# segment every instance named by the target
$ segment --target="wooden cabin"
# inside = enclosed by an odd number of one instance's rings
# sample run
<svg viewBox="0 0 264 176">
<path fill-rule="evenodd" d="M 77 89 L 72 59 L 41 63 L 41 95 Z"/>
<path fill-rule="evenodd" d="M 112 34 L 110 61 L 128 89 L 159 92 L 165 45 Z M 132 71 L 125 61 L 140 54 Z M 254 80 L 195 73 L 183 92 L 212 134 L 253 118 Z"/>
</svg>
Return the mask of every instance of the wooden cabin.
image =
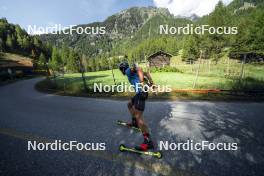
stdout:
<svg viewBox="0 0 264 176">
<path fill-rule="evenodd" d="M 152 67 L 161 68 L 165 66 L 170 66 L 170 60 L 172 56 L 172 55 L 163 51 L 158 51 L 158 52 L 151 54 L 153 55 L 148 56 L 147 61 L 148 59 L 149 65 L 149 67 Z"/>
<path fill-rule="evenodd" d="M 32 75 L 33 71 L 33 65 L 32 61 L 28 59 L 29 60 L 7 60 L 1 59 L 0 62 L 0 81 L 8 79 L 14 77 L 22 77 L 26 75 Z"/>
</svg>

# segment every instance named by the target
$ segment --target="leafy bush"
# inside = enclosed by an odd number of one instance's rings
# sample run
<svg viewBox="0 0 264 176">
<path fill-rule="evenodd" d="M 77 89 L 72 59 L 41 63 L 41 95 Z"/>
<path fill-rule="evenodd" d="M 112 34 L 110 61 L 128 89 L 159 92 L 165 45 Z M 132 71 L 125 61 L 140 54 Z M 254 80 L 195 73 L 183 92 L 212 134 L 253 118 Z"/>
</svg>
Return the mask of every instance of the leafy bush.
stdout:
<svg viewBox="0 0 264 176">
<path fill-rule="evenodd" d="M 149 70 L 153 73 L 156 72 L 174 72 L 183 73 L 183 72 L 175 67 L 165 66 L 166 67 L 157 68 L 159 67 L 154 67 Z"/>
</svg>

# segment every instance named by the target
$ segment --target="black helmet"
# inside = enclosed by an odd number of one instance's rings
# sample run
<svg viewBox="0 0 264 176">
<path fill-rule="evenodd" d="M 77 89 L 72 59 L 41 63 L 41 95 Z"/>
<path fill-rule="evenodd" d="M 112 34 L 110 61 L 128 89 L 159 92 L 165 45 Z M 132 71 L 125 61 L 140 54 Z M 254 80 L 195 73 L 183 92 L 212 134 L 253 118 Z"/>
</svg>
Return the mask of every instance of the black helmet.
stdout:
<svg viewBox="0 0 264 176">
<path fill-rule="evenodd" d="M 120 70 L 123 74 L 124 75 L 125 75 L 125 71 L 129 68 L 129 64 L 126 62 L 122 62 L 119 64 L 119 68 Z"/>
</svg>

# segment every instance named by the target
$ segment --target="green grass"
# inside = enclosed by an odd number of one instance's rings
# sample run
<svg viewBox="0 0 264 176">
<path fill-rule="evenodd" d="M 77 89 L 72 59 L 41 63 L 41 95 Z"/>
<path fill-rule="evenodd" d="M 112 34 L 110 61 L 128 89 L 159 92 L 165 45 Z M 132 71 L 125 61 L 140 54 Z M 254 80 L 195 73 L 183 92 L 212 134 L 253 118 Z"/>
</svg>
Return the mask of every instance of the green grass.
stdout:
<svg viewBox="0 0 264 176">
<path fill-rule="evenodd" d="M 240 92 L 256 90 L 264 90 L 264 64 L 259 63 L 255 64 L 244 64 L 244 77 L 240 81 L 241 63 L 235 60 L 229 60 L 229 74 L 228 74 L 227 58 L 223 58 L 216 64 L 212 61 L 209 68 L 209 60 L 204 60 L 200 66 L 199 76 L 194 89 L 212 89 L 231 90 Z M 212 98 L 209 97 L 213 94 L 209 94 L 200 95 L 188 92 L 180 92 L 177 90 L 188 89 L 193 89 L 193 85 L 196 75 L 198 64 L 186 64 L 182 62 L 180 57 L 172 57 L 172 63 L 178 72 L 152 72 L 151 75 L 156 85 L 165 86 L 170 86 L 174 91 L 171 93 L 162 93 L 157 97 L 168 97 L 177 98 L 181 97 L 190 99 L 224 99 L 232 99 L 234 98 L 224 94 L 218 95 L 214 94 Z M 67 74 L 63 77 L 59 77 L 55 80 L 57 82 L 55 89 L 60 91 L 64 90 L 66 94 L 81 96 L 94 96 L 93 89 L 93 83 L 101 83 L 104 85 L 114 85 L 111 69 L 106 71 L 91 72 L 85 73 L 87 83 L 90 90 L 87 95 L 84 90 L 81 74 L 77 73 L 71 74 Z M 123 76 L 119 70 L 115 69 L 114 72 L 115 79 L 117 84 L 124 83 L 128 83 L 126 76 Z M 112 93 L 112 94 L 98 94 L 94 95 L 105 96 L 126 96 L 131 94 L 127 93 L 119 94 Z M 246 96 L 243 93 L 233 99 L 242 98 Z M 146 65 L 142 64 L 140 66 L 146 69 Z M 260 97 L 252 97 L 254 99 Z"/>
<path fill-rule="evenodd" d="M 206 74 L 201 67 L 200 75 L 198 78 L 195 89 L 232 89 L 234 80 L 228 77 L 225 77 L 222 73 L 224 69 L 220 68 L 224 66 L 219 64 L 216 68 L 212 68 L 211 74 Z M 174 89 L 193 89 L 193 83 L 195 79 L 195 71 L 193 74 L 190 72 L 185 73 L 171 72 L 156 72 L 151 74 L 156 85 L 167 85 Z M 105 85 L 114 85 L 114 83 L 111 70 L 106 70 L 108 71 L 89 72 L 85 74 L 86 76 L 89 87 L 93 87 L 93 83 L 101 83 Z M 82 83 L 81 74 L 77 73 L 72 74 L 66 74 L 64 79 L 60 76 L 57 82 L 60 88 L 63 84 L 64 81 L 67 89 L 73 89 L 73 91 L 79 87 L 82 87 Z M 246 81 L 254 80 L 255 79 L 259 81 L 264 81 L 264 65 L 255 65 L 245 64 L 245 77 L 252 78 Z M 115 78 L 117 84 L 124 82 L 128 83 L 126 77 L 121 74 L 119 70 L 114 70 L 114 74 Z"/>
<path fill-rule="evenodd" d="M 240 76 L 242 64 L 237 60 L 230 59 L 228 62 L 228 58 L 226 55 L 219 59 L 219 60 L 217 64 L 213 61 L 207 60 L 202 60 L 200 67 L 199 75 L 202 76 L 207 77 L 228 78 L 239 78 Z M 198 61 L 195 62 L 195 64 L 187 64 L 183 61 L 182 60 L 181 56 L 177 55 L 179 56 L 173 56 L 171 59 L 170 66 L 176 68 L 175 70 L 179 70 L 177 71 L 180 72 L 187 74 L 195 75 L 198 68 Z M 259 80 L 264 80 L 264 63 L 253 63 L 249 64 L 244 64 L 244 75 L 245 79 L 247 77 Z M 140 66 L 146 69 L 146 64 L 140 64 Z M 228 63 L 229 61 L 229 65 L 228 67 Z"/>
<path fill-rule="evenodd" d="M 156 72 L 151 74 L 156 85 L 165 85 L 169 86 L 173 89 L 193 89 L 193 83 L 195 79 L 195 75 L 173 72 Z M 199 76 L 197 82 L 195 89 L 232 89 L 232 80 L 227 78 L 208 76 Z M 86 73 L 86 78 L 88 86 L 92 88 L 94 83 L 101 83 L 105 85 L 114 85 L 114 83 L 111 71 L 104 71 L 92 72 Z M 60 76 L 57 81 L 59 88 L 63 88 L 63 84 L 64 82 L 67 90 L 74 91 L 82 91 L 78 89 L 83 88 L 83 83 L 81 78 L 81 74 L 77 73 L 72 74 L 66 74 L 64 78 Z M 117 84 L 119 84 L 123 82 L 128 83 L 126 77 L 121 74 L 119 70 L 114 70 L 115 79 Z"/>
<path fill-rule="evenodd" d="M 209 63 L 204 63 L 200 65 L 200 75 L 204 76 L 221 77 L 225 77 L 228 75 L 231 77 L 238 77 L 240 76 L 241 68 L 241 63 L 235 62 L 231 63 L 230 62 L 229 70 L 229 74 L 228 71 L 228 67 L 226 63 L 221 63 L 219 64 L 211 63 L 209 67 Z M 244 67 L 244 76 L 246 77 L 250 77 L 258 79 L 264 79 L 264 65 L 262 64 L 245 64 Z M 198 64 L 192 65 L 188 64 L 183 64 L 174 66 L 184 73 L 195 74 L 198 67 Z"/>
</svg>

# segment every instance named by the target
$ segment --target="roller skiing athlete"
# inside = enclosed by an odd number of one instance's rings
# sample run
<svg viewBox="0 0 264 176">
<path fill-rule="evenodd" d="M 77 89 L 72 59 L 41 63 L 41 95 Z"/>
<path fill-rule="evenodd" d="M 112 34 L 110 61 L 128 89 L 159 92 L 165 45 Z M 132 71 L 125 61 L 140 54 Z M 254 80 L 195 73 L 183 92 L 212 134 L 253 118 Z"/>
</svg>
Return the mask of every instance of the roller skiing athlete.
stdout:
<svg viewBox="0 0 264 176">
<path fill-rule="evenodd" d="M 128 126 L 136 128 L 139 128 L 143 135 L 144 140 L 143 143 L 138 146 L 135 147 L 136 150 L 143 151 L 147 151 L 150 149 L 154 149 L 154 146 L 152 141 L 150 135 L 148 128 L 145 122 L 143 117 L 143 113 L 145 108 L 145 101 L 147 100 L 148 96 L 148 92 L 145 90 L 143 90 L 145 84 L 149 87 L 153 86 L 153 82 L 151 77 L 149 73 L 143 72 L 141 68 L 135 65 L 131 68 L 130 68 L 128 63 L 127 62 L 123 62 L 119 64 L 119 68 L 123 75 L 127 76 L 128 80 L 135 90 L 135 96 L 131 98 L 127 105 L 130 113 L 132 117 L 132 119 L 131 123 L 128 123 Z"/>
</svg>

